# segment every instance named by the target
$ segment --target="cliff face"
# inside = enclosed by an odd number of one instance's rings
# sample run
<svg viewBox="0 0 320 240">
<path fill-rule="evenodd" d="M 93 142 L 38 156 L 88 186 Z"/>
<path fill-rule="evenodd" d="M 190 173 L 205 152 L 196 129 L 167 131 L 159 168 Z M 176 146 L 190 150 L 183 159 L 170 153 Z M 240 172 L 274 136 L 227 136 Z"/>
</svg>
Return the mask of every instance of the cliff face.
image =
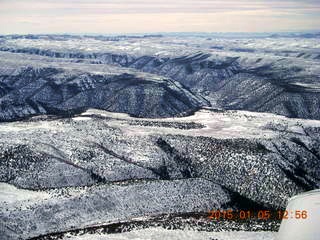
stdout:
<svg viewBox="0 0 320 240">
<path fill-rule="evenodd" d="M 165 41 L 161 38 L 157 40 L 140 40 L 139 51 L 135 48 L 136 42 L 122 40 L 121 43 L 126 45 L 125 49 L 119 42 L 108 42 L 104 41 L 98 42 L 86 38 L 73 43 L 78 47 L 66 47 L 58 41 L 37 40 L 21 41 L 9 41 L 0 48 L 3 51 L 47 56 L 54 59 L 70 59 L 81 62 L 89 62 L 97 64 L 108 64 L 122 67 L 138 69 L 140 71 L 152 73 L 170 78 L 179 82 L 207 100 L 213 106 L 218 108 L 264 112 L 269 112 L 296 118 L 320 119 L 319 106 L 320 93 L 319 76 L 320 72 L 318 50 L 314 48 L 312 41 L 302 40 L 295 44 L 295 49 L 289 49 L 286 45 L 290 46 L 292 40 L 250 40 L 250 52 L 247 47 L 248 43 L 239 41 L 239 43 L 229 40 L 218 42 L 219 46 L 212 46 L 209 41 L 200 40 L 200 44 L 196 45 L 196 40 L 181 41 L 185 44 L 177 44 L 178 40 L 169 39 Z M 282 45 L 276 49 L 277 43 Z M 94 45 L 101 43 L 101 47 Z M 212 40 L 212 44 L 218 43 Z"/>
<path fill-rule="evenodd" d="M 94 72 L 90 72 L 90 65 L 82 64 L 75 65 L 71 68 L 64 68 L 50 63 L 37 65 L 42 59 L 35 59 L 19 64 L 15 67 L 14 63 L 8 64 L 8 58 L 13 57 L 9 54 L 5 54 L 6 61 L 1 62 L 0 73 L 1 85 L 0 106 L 1 104 L 0 121 L 8 121 L 35 115 L 44 114 L 50 114 L 64 116 L 69 116 L 75 113 L 79 113 L 89 108 L 95 108 L 124 113 L 140 117 L 165 117 L 182 116 L 194 111 L 207 104 L 206 101 L 196 96 L 179 83 L 167 78 L 148 74 L 137 73 L 130 70 L 120 70 L 114 67 L 110 73 L 106 67 L 102 68 L 96 67 Z"/>
</svg>

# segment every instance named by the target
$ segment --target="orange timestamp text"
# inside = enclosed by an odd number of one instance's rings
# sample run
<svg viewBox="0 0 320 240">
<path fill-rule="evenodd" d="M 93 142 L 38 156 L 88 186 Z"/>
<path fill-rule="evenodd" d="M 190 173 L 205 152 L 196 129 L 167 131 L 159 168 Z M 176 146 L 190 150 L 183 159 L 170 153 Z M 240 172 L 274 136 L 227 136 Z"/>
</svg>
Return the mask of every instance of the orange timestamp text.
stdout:
<svg viewBox="0 0 320 240">
<path fill-rule="evenodd" d="M 286 210 L 254 210 L 256 211 L 250 210 L 210 210 L 208 213 L 208 218 L 214 220 L 246 220 L 251 219 L 270 220 L 274 220 L 297 219 L 307 219 L 308 217 L 308 212 L 305 210 L 294 210 L 290 211 Z"/>
</svg>

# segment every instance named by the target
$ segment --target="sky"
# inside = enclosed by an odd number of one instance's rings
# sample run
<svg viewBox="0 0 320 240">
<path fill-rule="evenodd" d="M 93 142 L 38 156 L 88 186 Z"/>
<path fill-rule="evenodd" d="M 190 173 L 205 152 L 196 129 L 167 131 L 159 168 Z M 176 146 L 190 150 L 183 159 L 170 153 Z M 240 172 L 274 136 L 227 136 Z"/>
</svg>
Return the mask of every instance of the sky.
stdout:
<svg viewBox="0 0 320 240">
<path fill-rule="evenodd" d="M 99 34 L 132 33 L 177 32 L 287 32 L 319 30 L 320 22 L 320 0 L 0 0 L 0 34 L 19 34 L 64 33 L 79 34 L 90 33 Z"/>
</svg>

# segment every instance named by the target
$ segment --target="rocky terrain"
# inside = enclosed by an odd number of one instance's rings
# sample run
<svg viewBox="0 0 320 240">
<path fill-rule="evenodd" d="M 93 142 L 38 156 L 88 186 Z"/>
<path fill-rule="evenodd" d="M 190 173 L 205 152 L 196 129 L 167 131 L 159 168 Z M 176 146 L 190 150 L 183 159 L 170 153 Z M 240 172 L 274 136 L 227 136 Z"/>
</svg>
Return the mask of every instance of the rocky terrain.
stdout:
<svg viewBox="0 0 320 240">
<path fill-rule="evenodd" d="M 71 59 L 75 62 L 88 62 L 96 64 L 108 64 L 123 67 L 136 69 L 140 71 L 152 73 L 170 78 L 179 82 L 196 94 L 206 99 L 213 106 L 218 108 L 264 112 L 269 112 L 292 117 L 315 119 L 320 119 L 319 106 L 320 87 L 319 82 L 320 66 L 320 48 L 318 35 L 309 38 L 297 37 L 292 38 L 277 36 L 258 37 L 254 38 L 243 37 L 239 39 L 229 39 L 198 36 L 174 37 L 167 36 L 159 37 L 132 38 L 121 37 L 117 38 L 61 36 L 31 36 L 12 36 L 2 38 L 0 45 L 0 51 L 47 56 L 53 59 Z"/>
<path fill-rule="evenodd" d="M 1 206 L 1 234 L 5 239 L 28 238 L 50 233 L 60 232 L 104 224 L 125 221 L 141 217 L 174 214 L 199 212 L 205 213 L 211 209 L 238 208 L 265 209 L 281 209 L 285 207 L 288 197 L 307 190 L 318 188 L 320 183 L 319 140 L 320 121 L 289 119 L 270 114 L 258 114 L 246 112 L 215 112 L 211 110 L 202 110 L 189 117 L 173 119 L 143 119 L 133 118 L 126 115 L 94 110 L 90 110 L 72 118 L 35 117 L 28 120 L 1 124 L 0 136 L 1 152 L 0 178 L 4 195 Z M 186 129 L 176 128 L 178 124 L 191 125 Z M 159 123 L 155 127 L 144 122 Z M 138 125 L 132 125 L 133 120 L 141 123 Z M 195 125 L 204 127 L 191 128 Z"/>
<path fill-rule="evenodd" d="M 79 113 L 91 107 L 117 112 L 123 112 L 142 117 L 158 117 L 181 116 L 194 111 L 207 104 L 206 100 L 196 96 L 179 83 L 167 78 L 149 74 L 140 73 L 127 69 L 105 65 L 95 65 L 83 63 L 59 62 L 52 62 L 51 58 L 31 57 L 25 62 L 25 56 L 20 54 L 0 53 L 0 77 L 1 81 L 0 94 L 0 101 L 1 105 L 0 120 L 5 121 L 16 120 L 35 115 L 48 114 L 69 116 L 75 113 Z"/>
<path fill-rule="evenodd" d="M 263 220 L 259 219 L 215 221 L 208 218 L 208 210 L 218 209 L 249 210 L 255 211 L 284 209 L 290 196 L 320 187 L 320 124 L 319 45 L 318 38 L 288 37 L 217 39 L 200 36 L 187 37 L 167 36 L 121 37 L 83 36 L 4 36 L 0 39 L 0 239 L 134 239 L 137 235 L 142 238 L 153 235 L 176 239 L 182 230 L 195 239 L 235 239 L 233 233 L 215 233 L 219 231 L 251 231 L 239 233 L 236 239 L 273 239 L 281 221 L 275 219 Z"/>
</svg>

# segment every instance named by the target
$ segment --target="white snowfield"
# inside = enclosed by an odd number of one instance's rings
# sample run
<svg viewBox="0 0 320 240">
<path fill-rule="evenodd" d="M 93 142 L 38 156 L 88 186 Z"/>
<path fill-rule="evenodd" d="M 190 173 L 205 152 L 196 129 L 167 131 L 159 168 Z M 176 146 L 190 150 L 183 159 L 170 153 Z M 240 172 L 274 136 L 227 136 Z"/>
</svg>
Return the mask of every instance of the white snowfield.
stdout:
<svg viewBox="0 0 320 240">
<path fill-rule="evenodd" d="M 246 111 L 235 111 L 215 112 L 208 109 L 203 109 L 198 111 L 193 115 L 185 117 L 173 118 L 155 118 L 151 119 L 147 118 L 138 118 L 132 117 L 127 114 L 110 112 L 96 109 L 90 109 L 80 115 L 73 118 L 74 121 L 88 121 L 92 120 L 91 115 L 97 115 L 103 117 L 110 118 L 108 125 L 114 127 L 120 127 L 127 135 L 134 136 L 142 136 L 156 134 L 178 134 L 188 136 L 206 136 L 221 139 L 240 138 L 261 138 L 268 139 L 279 136 L 279 132 L 268 128 L 269 124 L 274 124 L 286 126 L 291 133 L 303 133 L 302 124 L 306 127 L 320 127 L 320 121 L 316 120 L 299 119 L 289 118 L 282 116 L 269 113 L 258 113 Z M 43 129 L 60 131 L 63 127 L 59 121 L 47 122 L 35 122 L 21 123 L 17 122 L 9 123 L 0 123 L 0 132 L 16 132 L 37 129 Z M 173 122 L 180 123 L 195 123 L 200 124 L 204 127 L 197 129 L 173 129 L 169 127 L 159 126 L 140 126 L 131 125 L 129 121 L 137 121 L 167 123 Z"/>
<path fill-rule="evenodd" d="M 188 240 L 251 240 L 276 240 L 277 233 L 273 232 L 211 232 L 207 232 L 187 230 L 168 230 L 161 228 L 148 228 L 150 229 L 137 230 L 129 232 L 118 234 L 87 234 L 80 236 L 67 236 L 62 240 L 127 240 Z"/>
<path fill-rule="evenodd" d="M 241 39 L 213 38 L 195 37 L 186 37 L 166 36 L 159 38 L 129 39 L 124 38 L 119 41 L 107 41 L 84 37 L 73 39 L 66 39 L 62 41 L 58 39 L 28 39 L 6 39 L 6 46 L 11 47 L 32 47 L 42 49 L 52 49 L 56 51 L 65 51 L 65 50 L 77 52 L 79 50 L 86 53 L 97 52 L 102 52 L 129 53 L 142 56 L 148 54 L 165 57 L 166 56 L 175 56 L 178 54 L 188 54 L 200 49 L 210 50 L 214 53 L 218 52 L 220 54 L 223 52 L 230 56 L 234 53 L 246 55 L 260 55 L 294 57 L 302 52 L 306 55 L 315 55 L 319 53 L 320 44 L 318 38 L 252 38 L 248 37 Z"/>
<path fill-rule="evenodd" d="M 116 113 L 94 109 L 89 109 L 78 117 L 75 117 L 74 120 L 90 120 L 90 118 L 84 116 L 97 115 L 105 117 L 112 118 L 108 124 L 115 127 L 121 127 L 122 131 L 131 136 L 140 135 L 151 135 L 156 133 L 167 134 L 179 134 L 189 136 L 204 136 L 213 137 L 221 139 L 239 138 L 272 138 L 278 136 L 279 132 L 268 129 L 268 125 L 273 124 L 286 125 L 286 126 L 290 132 L 303 133 L 303 128 L 299 125 L 302 123 L 306 126 L 316 126 L 320 127 L 320 121 L 316 120 L 295 119 L 269 113 L 258 113 L 246 111 L 235 111 L 215 112 L 208 109 L 203 109 L 198 111 L 193 115 L 185 117 L 173 118 L 161 118 L 157 119 L 139 118 L 135 118 L 123 113 Z M 197 123 L 203 125 L 203 128 L 182 130 L 163 127 L 143 126 L 135 126 L 128 124 L 127 120 L 143 121 L 147 121 L 189 123 Z"/>
<path fill-rule="evenodd" d="M 10 184 L 0 182 L 0 204 L 2 205 L 8 203 L 13 203 L 23 201 L 33 201 L 31 200 L 37 201 L 37 200 L 50 198 L 50 194 L 44 191 L 35 191 L 20 189 Z"/>
</svg>

